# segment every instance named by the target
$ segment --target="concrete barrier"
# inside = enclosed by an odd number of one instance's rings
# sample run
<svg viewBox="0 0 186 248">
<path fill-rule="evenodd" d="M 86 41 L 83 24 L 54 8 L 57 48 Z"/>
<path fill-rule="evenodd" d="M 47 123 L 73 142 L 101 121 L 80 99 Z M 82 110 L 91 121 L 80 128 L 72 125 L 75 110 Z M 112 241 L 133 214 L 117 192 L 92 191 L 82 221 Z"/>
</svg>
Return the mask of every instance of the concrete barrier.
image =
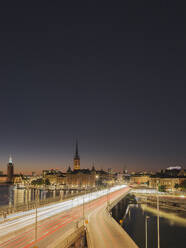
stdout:
<svg viewBox="0 0 186 248">
<path fill-rule="evenodd" d="M 62 237 L 57 239 L 56 242 L 53 242 L 52 245 L 47 246 L 47 248 L 68 248 L 73 246 L 75 248 L 83 248 L 85 247 L 86 235 L 85 229 L 82 223 L 80 227 L 76 229 L 76 226 L 73 230 L 73 228 L 63 236 Z"/>
<path fill-rule="evenodd" d="M 136 244 L 128 234 L 121 226 L 111 215 L 111 209 L 119 203 L 130 191 L 129 189 L 129 191 L 125 193 L 111 203 L 106 209 L 106 210 L 108 217 L 112 223 L 114 225 L 112 226 L 117 226 L 118 230 L 121 232 L 123 232 L 123 234 L 125 237 L 126 240 L 127 238 L 128 247 L 133 248 L 139 248 Z"/>
</svg>

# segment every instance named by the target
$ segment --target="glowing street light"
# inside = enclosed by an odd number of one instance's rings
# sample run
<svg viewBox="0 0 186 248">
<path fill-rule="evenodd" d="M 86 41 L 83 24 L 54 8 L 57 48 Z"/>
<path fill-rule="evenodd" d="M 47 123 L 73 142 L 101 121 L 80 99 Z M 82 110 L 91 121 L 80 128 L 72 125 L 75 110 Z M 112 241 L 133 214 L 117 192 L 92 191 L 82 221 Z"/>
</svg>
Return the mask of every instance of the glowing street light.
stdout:
<svg viewBox="0 0 186 248">
<path fill-rule="evenodd" d="M 37 225 L 38 215 L 37 211 L 38 205 L 37 207 L 38 195 L 38 190 L 36 187 L 36 194 L 35 198 L 36 196 L 35 203 L 35 208 L 36 206 L 35 213 L 35 241 L 37 241 Z"/>
<path fill-rule="evenodd" d="M 159 197 L 157 193 L 157 235 L 158 241 L 157 239 L 158 247 L 159 248 L 160 248 L 160 232 L 159 217 Z"/>
<path fill-rule="evenodd" d="M 145 218 L 145 245 L 146 243 L 145 247 L 148 248 L 148 219 L 151 217 L 147 216 Z"/>
</svg>

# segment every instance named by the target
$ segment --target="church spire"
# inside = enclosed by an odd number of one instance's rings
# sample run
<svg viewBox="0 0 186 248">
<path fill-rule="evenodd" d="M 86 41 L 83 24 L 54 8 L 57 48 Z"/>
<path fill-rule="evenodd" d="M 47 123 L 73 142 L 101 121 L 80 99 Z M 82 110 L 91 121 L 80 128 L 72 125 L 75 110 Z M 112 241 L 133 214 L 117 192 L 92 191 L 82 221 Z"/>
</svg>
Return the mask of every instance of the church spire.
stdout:
<svg viewBox="0 0 186 248">
<path fill-rule="evenodd" d="M 79 157 L 78 152 L 78 140 L 76 140 L 76 147 L 75 156 L 78 157 Z"/>
<path fill-rule="evenodd" d="M 78 140 L 76 140 L 75 152 L 74 161 L 74 170 L 80 170 L 80 159 L 78 151 Z"/>
</svg>

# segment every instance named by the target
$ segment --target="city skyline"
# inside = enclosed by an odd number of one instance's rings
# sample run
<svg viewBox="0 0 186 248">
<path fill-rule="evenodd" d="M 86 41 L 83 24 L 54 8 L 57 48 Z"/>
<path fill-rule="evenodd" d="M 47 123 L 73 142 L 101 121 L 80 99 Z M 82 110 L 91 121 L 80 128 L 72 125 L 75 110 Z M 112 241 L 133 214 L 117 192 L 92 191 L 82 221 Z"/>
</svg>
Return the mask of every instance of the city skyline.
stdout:
<svg viewBox="0 0 186 248">
<path fill-rule="evenodd" d="M 105 169 L 111 167 L 120 170 L 126 167 L 130 170 L 158 170 L 180 162 L 185 168 L 186 160 L 185 149 L 186 145 L 185 132 L 186 121 L 185 82 L 184 53 L 185 55 L 184 28 L 184 14 L 178 3 L 168 5 L 156 3 L 147 5 L 128 3 L 120 7 L 112 8 L 112 4 L 107 1 L 107 5 L 97 7 L 88 5 L 83 7 L 59 4 L 58 8 L 53 3 L 43 6 L 39 4 L 31 8 L 26 4 L 22 7 L 3 5 L 0 19 L 3 24 L 0 30 L 2 39 L 0 41 L 1 52 L 0 61 L 0 113 L 1 124 L 0 131 L 0 168 L 6 168 L 7 158 L 10 153 L 15 158 L 17 169 L 27 171 L 55 167 L 72 165 L 75 137 L 79 138 L 82 167 L 90 167 L 93 161 L 100 168 Z"/>
<path fill-rule="evenodd" d="M 186 214 L 186 79 L 185 4 L 181 5 L 179 1 L 141 1 L 137 0 L 116 2 L 108 1 L 52 1 L 38 2 L 25 1 L 20 4 L 16 1 L 2 1 L 0 12 L 0 172 L 0 248 L 27 248 L 31 247 L 50 248 L 64 247 L 93 248 L 172 248 L 185 246 Z"/>
<path fill-rule="evenodd" d="M 39 174 L 43 171 L 41 170 L 50 169 L 55 169 L 60 170 L 64 172 L 66 172 L 69 166 L 73 169 L 74 165 L 74 157 L 76 154 L 76 148 L 74 148 L 74 153 L 68 155 L 71 155 L 71 158 L 66 158 L 66 160 L 62 158 L 61 162 L 60 160 L 60 156 L 57 160 L 54 155 L 53 157 L 53 161 L 55 161 L 50 163 L 47 159 L 43 160 L 40 164 L 36 159 L 32 164 L 27 161 L 24 162 L 22 159 L 16 159 L 16 157 L 12 158 L 12 154 L 11 154 L 0 163 L 0 171 L 3 171 L 6 175 L 7 169 L 7 165 L 10 160 L 10 158 L 14 165 L 14 167 L 15 173 L 19 174 L 21 173 L 26 174 L 30 174 L 33 172 L 37 172 L 35 173 Z M 99 163 L 95 160 L 93 160 L 89 161 L 88 155 L 87 157 L 86 154 L 84 159 L 82 155 L 81 162 L 81 169 L 86 168 L 91 169 L 93 165 L 97 170 L 107 170 L 112 167 L 113 172 L 121 172 L 124 170 L 126 170 L 130 172 L 138 172 L 142 171 L 151 172 L 156 172 L 169 167 L 170 166 L 181 166 L 184 170 L 185 166 L 182 161 L 170 161 L 155 169 L 149 169 L 149 165 L 145 167 L 145 164 L 141 164 L 141 168 L 138 167 L 140 163 L 129 165 L 125 164 L 117 166 L 113 164 L 114 162 L 107 163 L 107 167 L 106 165 L 105 167 L 103 163 Z M 31 169 L 26 169 L 26 168 L 30 168 Z"/>
</svg>

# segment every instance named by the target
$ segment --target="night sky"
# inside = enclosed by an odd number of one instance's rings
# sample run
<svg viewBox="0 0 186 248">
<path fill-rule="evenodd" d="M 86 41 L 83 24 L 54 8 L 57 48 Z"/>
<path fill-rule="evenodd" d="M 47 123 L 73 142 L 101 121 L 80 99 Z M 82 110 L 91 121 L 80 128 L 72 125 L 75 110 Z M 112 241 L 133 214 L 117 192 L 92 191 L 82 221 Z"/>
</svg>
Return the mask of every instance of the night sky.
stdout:
<svg viewBox="0 0 186 248">
<path fill-rule="evenodd" d="M 155 170 L 179 163 L 185 167 L 186 161 L 186 86 L 185 59 L 186 53 L 185 44 L 184 7 L 175 1 L 139 1 L 108 2 L 93 1 L 89 6 L 87 1 L 68 1 L 64 6 L 64 1 L 47 1 L 43 4 L 34 6 L 31 2 L 25 1 L 25 5 L 18 6 L 17 2 L 1 6 L 0 17 L 0 170 L 5 170 L 8 157 L 11 152 L 14 160 L 17 172 L 40 171 L 45 168 L 58 168 L 63 169 L 72 163 L 75 139 L 78 138 L 82 167 L 91 167 L 94 161 L 96 167 L 105 169 L 111 167 L 117 170 L 125 168 L 129 170 Z"/>
</svg>

